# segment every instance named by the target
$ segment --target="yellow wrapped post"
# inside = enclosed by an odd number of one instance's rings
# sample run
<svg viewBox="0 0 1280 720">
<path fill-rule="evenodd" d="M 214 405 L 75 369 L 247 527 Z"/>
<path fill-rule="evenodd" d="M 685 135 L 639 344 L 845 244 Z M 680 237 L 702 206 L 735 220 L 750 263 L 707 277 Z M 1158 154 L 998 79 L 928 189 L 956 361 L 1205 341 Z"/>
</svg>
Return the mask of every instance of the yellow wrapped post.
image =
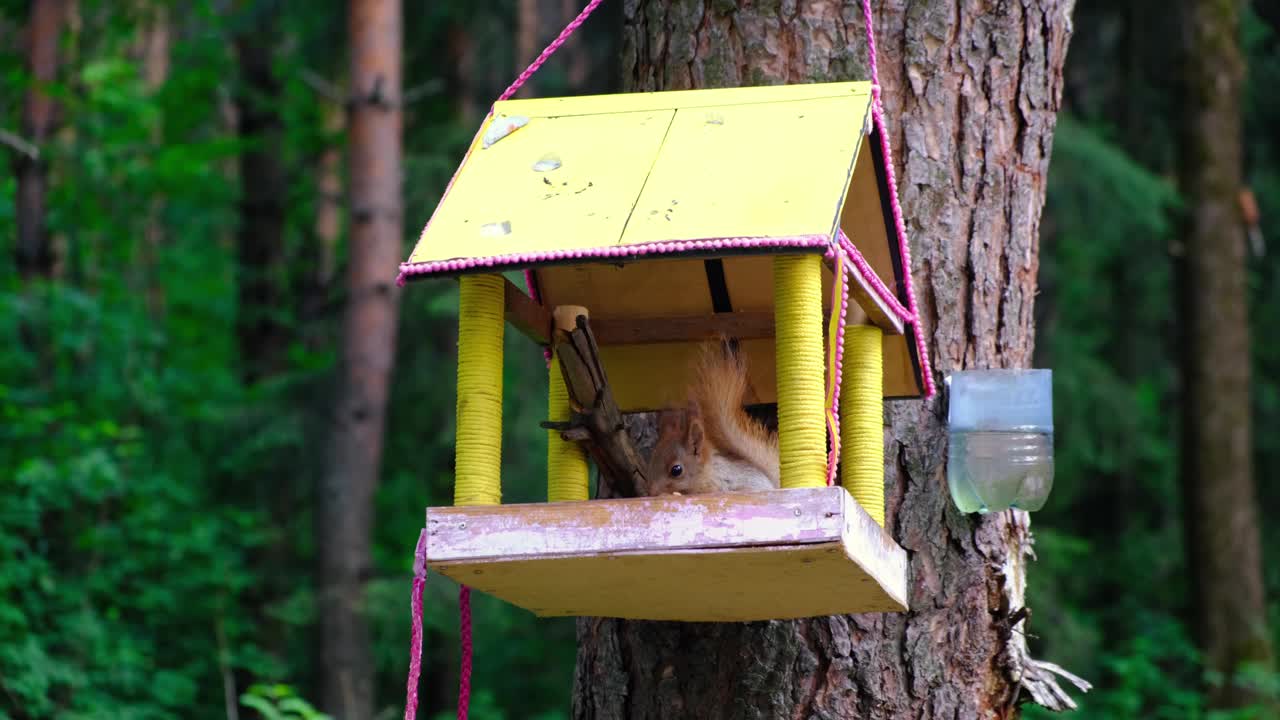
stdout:
<svg viewBox="0 0 1280 720">
<path fill-rule="evenodd" d="M 883 417 L 883 333 L 879 328 L 868 325 L 850 325 L 845 329 L 840 402 L 841 450 L 841 483 L 878 524 L 884 526 L 884 440 Z"/>
<path fill-rule="evenodd" d="M 776 357 L 776 378 L 781 485 L 785 488 L 825 486 L 826 456 L 822 315 L 821 255 L 777 256 L 773 262 Z"/>
<path fill-rule="evenodd" d="M 589 496 L 589 476 L 585 451 L 576 443 L 563 440 L 558 430 L 548 430 L 547 466 L 548 476 L 548 501 L 553 502 L 587 500 Z M 557 357 L 552 356 L 549 368 L 548 419 L 553 422 L 564 422 L 570 419 L 570 408 L 567 390 Z"/>
<path fill-rule="evenodd" d="M 501 276 L 470 275 L 460 278 L 457 390 L 457 413 L 454 505 L 495 505 L 501 502 L 501 470 L 504 312 L 504 280 Z"/>
</svg>

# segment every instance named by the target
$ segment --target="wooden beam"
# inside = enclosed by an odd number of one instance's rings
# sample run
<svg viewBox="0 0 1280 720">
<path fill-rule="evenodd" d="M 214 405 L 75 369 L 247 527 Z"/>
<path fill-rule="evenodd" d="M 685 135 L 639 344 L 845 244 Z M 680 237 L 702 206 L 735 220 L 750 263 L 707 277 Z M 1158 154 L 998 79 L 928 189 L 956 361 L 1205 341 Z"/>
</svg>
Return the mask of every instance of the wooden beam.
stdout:
<svg viewBox="0 0 1280 720">
<path fill-rule="evenodd" d="M 751 312 L 736 312 L 694 316 L 622 318 L 592 318 L 591 323 L 597 342 L 604 346 L 645 344 L 667 342 L 694 342 L 723 335 L 738 339 L 772 338 L 774 334 L 774 319 L 771 313 Z M 548 331 L 552 323 L 549 311 L 535 302 L 509 282 L 506 293 L 506 319 L 512 326 L 538 344 L 549 345 Z M 903 322 L 872 292 L 855 282 L 851 284 L 851 300 L 866 313 L 867 321 L 891 335 L 902 335 Z M 869 304 L 874 312 L 865 312 Z"/>
<path fill-rule="evenodd" d="M 552 321 L 551 313 L 543 306 L 537 303 L 523 291 L 507 280 L 505 284 L 504 296 L 506 321 L 524 335 L 540 345 L 550 345 Z"/>
<path fill-rule="evenodd" d="M 635 318 L 600 318 L 592 320 L 592 328 L 598 341 L 604 345 L 639 344 L 662 342 L 695 341 L 713 338 L 720 334 L 733 338 L 751 339 L 772 337 L 774 332 L 774 319 L 771 313 L 749 312 L 736 312 L 694 316 Z"/>
<path fill-rule="evenodd" d="M 886 335 L 902 335 L 904 331 L 903 321 L 889 306 L 855 267 L 854 272 L 850 274 L 853 281 L 849 284 L 850 299 L 866 313 L 868 323 L 880 328 Z M 851 316 L 847 314 L 845 319 L 849 320 Z"/>
</svg>

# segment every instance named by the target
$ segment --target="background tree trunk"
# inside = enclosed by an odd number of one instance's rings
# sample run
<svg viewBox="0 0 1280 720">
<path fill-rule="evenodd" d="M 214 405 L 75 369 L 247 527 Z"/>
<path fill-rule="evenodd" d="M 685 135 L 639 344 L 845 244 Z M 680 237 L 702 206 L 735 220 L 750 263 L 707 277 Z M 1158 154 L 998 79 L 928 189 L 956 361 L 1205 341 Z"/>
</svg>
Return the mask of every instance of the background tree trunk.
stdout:
<svg viewBox="0 0 1280 720">
<path fill-rule="evenodd" d="M 234 38 L 240 70 L 237 99 L 239 134 L 246 147 L 240 159 L 241 198 L 237 248 L 238 294 L 237 327 L 243 374 L 249 383 L 281 371 L 289 337 L 289 325 L 282 318 L 293 305 L 289 297 L 288 269 L 285 262 L 285 230 L 288 177 L 281 151 L 284 131 L 280 113 L 281 85 L 273 69 L 275 47 L 280 37 L 279 10 L 271 4 L 256 5 L 243 12 L 239 20 L 246 29 Z"/>
<path fill-rule="evenodd" d="M 170 67 L 171 25 L 168 5 L 159 4 L 143 10 L 145 23 L 139 34 L 138 42 L 144 83 L 151 94 L 158 94 L 168 79 Z M 148 307 L 153 318 L 160 318 L 164 314 L 165 298 L 161 257 L 165 240 L 163 217 L 164 205 L 162 198 L 156 197 L 151 199 L 148 210 L 141 253 Z M 153 129 L 151 141 L 157 146 L 162 146 L 164 139 L 163 125 L 157 124 Z"/>
<path fill-rule="evenodd" d="M 319 491 L 317 514 L 320 556 L 320 623 L 322 704 L 326 711 L 345 720 L 365 720 L 373 715 L 373 671 L 368 628 L 364 612 L 364 583 L 369 577 L 373 495 L 379 472 L 388 389 L 394 359 L 398 293 L 393 281 L 401 253 L 402 235 L 401 165 L 402 119 L 400 104 L 402 15 L 400 0 L 351 0 L 349 7 L 350 73 L 353 102 L 349 128 L 349 173 L 351 240 L 347 281 L 347 307 L 343 327 L 340 372 L 327 457 Z"/>
<path fill-rule="evenodd" d="M 1003 718 L 1016 714 L 1015 704 L 1030 694 L 1063 708 L 1071 704 L 1032 679 L 1041 666 L 1028 659 L 1015 612 L 1021 607 L 1029 533 L 1025 513 L 1009 512 L 984 517 L 959 515 L 946 488 L 944 403 L 940 399 L 889 404 L 892 434 L 886 448 L 887 528 L 910 555 L 910 613 L 827 617 L 803 621 L 699 625 L 584 619 L 579 622 L 579 650 L 573 713 L 577 719 L 650 718 Z M 1040 214 L 1069 31 L 1071 0 L 1030 0 L 1018 3 L 897 1 L 880 3 L 876 21 L 885 100 L 913 252 L 917 289 L 929 345 L 939 375 L 958 368 L 1028 367 L 1032 351 Z M 859 2 L 705 3 L 698 0 L 640 0 L 625 7 L 624 81 L 636 91 L 844 80 L 868 77 Z"/>
<path fill-rule="evenodd" d="M 1186 88 L 1179 178 L 1189 210 L 1184 236 L 1179 298 L 1182 302 L 1184 391 L 1182 479 L 1187 552 L 1195 603 L 1194 626 L 1209 669 L 1222 674 L 1225 682 L 1211 690 L 1210 701 L 1215 707 L 1236 707 L 1258 700 L 1260 696 L 1234 675 L 1247 662 L 1271 668 L 1273 658 L 1268 629 L 1252 459 L 1250 351 L 1244 221 L 1237 203 L 1242 184 L 1242 128 L 1241 105 L 1244 63 L 1238 43 L 1241 4 L 1230 0 L 1188 0 L 1182 10 Z"/>
<path fill-rule="evenodd" d="M 540 16 L 538 0 L 517 0 L 516 47 L 513 75 L 518 75 L 535 59 L 542 48 L 538 46 L 540 31 Z M 521 97 L 530 97 L 537 95 L 533 93 L 532 78 L 516 96 Z"/>
<path fill-rule="evenodd" d="M 331 301 L 338 246 L 343 224 L 343 135 L 346 119 L 346 109 L 339 103 L 324 98 L 321 111 L 325 136 L 325 144 L 315 165 L 316 183 L 316 209 L 312 230 L 315 241 L 316 260 L 312 267 L 306 268 L 303 283 L 300 318 L 304 321 L 304 339 L 308 347 L 317 349 L 331 340 L 332 333 L 325 330 Z"/>
<path fill-rule="evenodd" d="M 47 165 L 40 153 L 53 128 L 56 102 L 45 90 L 45 86 L 55 81 L 58 67 L 58 45 L 65 18 L 65 0 L 32 0 L 27 31 L 27 68 L 33 84 L 27 91 L 22 114 L 22 139 L 34 147 L 34 152 L 15 152 L 17 242 L 15 246 L 17 268 L 24 279 L 49 276 L 53 270 L 54 259 L 48 232 L 45 225 L 45 209 L 47 178 Z"/>
</svg>

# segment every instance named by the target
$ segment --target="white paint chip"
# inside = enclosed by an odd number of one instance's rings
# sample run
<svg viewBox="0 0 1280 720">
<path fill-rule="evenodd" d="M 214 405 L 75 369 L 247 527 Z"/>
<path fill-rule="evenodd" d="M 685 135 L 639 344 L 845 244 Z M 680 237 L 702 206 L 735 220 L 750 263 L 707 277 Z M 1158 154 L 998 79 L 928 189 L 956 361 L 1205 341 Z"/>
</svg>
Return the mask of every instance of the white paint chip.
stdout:
<svg viewBox="0 0 1280 720">
<path fill-rule="evenodd" d="M 511 234 L 511 223 L 509 220 L 499 222 L 487 223 L 481 226 L 480 233 L 482 237 L 501 237 Z"/>
<path fill-rule="evenodd" d="M 557 154 L 553 153 L 548 153 L 533 164 L 532 169 L 536 172 L 546 172 L 558 169 L 562 166 L 561 160 Z"/>
<path fill-rule="evenodd" d="M 512 115 L 514 116 L 498 116 L 493 120 L 485 134 L 482 143 L 484 149 L 488 148 L 520 128 L 528 124 L 529 120 L 526 116 Z"/>
</svg>

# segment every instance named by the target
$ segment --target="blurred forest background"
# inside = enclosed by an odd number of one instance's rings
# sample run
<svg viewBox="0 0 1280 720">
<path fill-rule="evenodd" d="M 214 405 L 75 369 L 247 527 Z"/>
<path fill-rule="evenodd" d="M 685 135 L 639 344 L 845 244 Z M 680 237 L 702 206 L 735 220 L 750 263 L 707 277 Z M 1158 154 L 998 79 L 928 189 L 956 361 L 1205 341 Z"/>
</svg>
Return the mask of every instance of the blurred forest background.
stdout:
<svg viewBox="0 0 1280 720">
<path fill-rule="evenodd" d="M 316 519 L 343 318 L 349 224 L 345 167 L 346 3 L 257 0 L 0 0 L 0 218 L 0 255 L 18 258 L 19 177 L 38 168 L 46 185 L 41 215 L 49 256 L 0 265 L 0 718 L 231 718 L 281 704 L 307 714 L 294 698 L 319 699 L 317 567 L 322 528 Z M 1096 683 L 1077 715 L 1090 718 L 1210 718 L 1195 635 L 1179 476 L 1184 338 L 1176 268 L 1186 204 L 1177 187 L 1178 124 L 1188 111 L 1173 15 L 1157 0 L 1078 0 L 1051 168 L 1043 234 L 1036 365 L 1055 370 L 1057 485 L 1047 507 L 1034 516 L 1037 555 L 1028 584 L 1033 651 Z M 403 295 L 384 449 L 371 530 L 373 566 L 365 582 L 380 717 L 399 716 L 407 660 L 411 559 L 424 507 L 451 499 L 456 301 L 451 282 L 428 282 Z M 403 34 L 404 250 L 416 238 L 491 101 L 580 7 L 575 0 L 478 0 L 405 4 Z M 1280 249 L 1267 245 L 1280 234 L 1280 13 L 1260 2 L 1244 12 L 1239 38 L 1247 69 L 1242 136 L 1246 181 L 1261 212 L 1244 212 L 1252 370 L 1253 453 L 1271 634 L 1280 624 L 1280 486 L 1280 366 Z M 475 600 L 475 718 L 566 718 L 575 650 L 572 620 L 542 621 L 478 594 Z M 506 489 L 511 501 L 538 499 L 544 470 L 545 371 L 537 348 L 509 333 L 507 392 Z M 537 95 L 607 92 L 619 88 L 620 0 L 607 3 L 530 85 Z M 424 717 L 451 717 L 457 684 L 456 587 L 434 575 L 427 584 Z M 38 32 L 54 52 L 34 65 L 29 47 Z M 52 100 L 33 126 L 31 93 Z M 60 5 L 46 18 L 32 13 L 40 5 Z"/>
</svg>

